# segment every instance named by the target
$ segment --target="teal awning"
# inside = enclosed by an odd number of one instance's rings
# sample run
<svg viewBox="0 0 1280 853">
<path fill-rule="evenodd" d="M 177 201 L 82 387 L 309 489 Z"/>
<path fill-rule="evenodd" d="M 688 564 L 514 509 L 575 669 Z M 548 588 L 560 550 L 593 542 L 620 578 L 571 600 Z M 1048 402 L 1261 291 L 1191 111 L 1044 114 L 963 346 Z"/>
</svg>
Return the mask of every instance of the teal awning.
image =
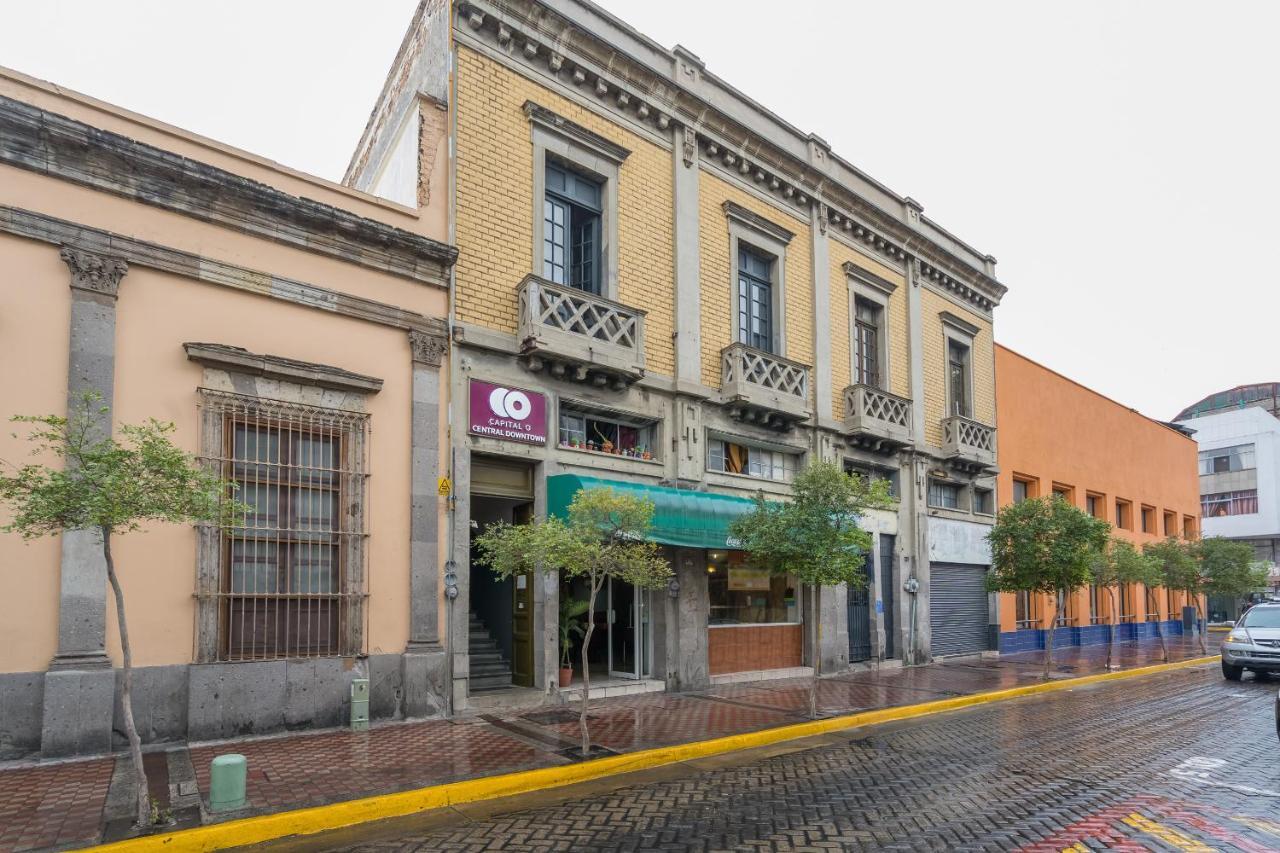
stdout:
<svg viewBox="0 0 1280 853">
<path fill-rule="evenodd" d="M 568 474 L 560 474 L 547 477 L 547 514 L 565 518 L 570 502 L 579 490 L 611 488 L 621 493 L 647 498 L 653 502 L 655 510 L 649 539 L 662 544 L 701 549 L 716 549 L 737 547 L 729 533 L 729 526 L 734 519 L 753 511 L 755 504 L 751 499 Z"/>
</svg>

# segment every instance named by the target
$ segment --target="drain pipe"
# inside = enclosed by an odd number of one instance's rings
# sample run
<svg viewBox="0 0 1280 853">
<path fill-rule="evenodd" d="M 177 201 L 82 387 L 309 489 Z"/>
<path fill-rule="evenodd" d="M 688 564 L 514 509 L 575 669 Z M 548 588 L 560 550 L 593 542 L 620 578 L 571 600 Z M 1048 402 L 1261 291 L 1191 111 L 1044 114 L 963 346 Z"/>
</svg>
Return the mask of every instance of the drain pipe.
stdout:
<svg viewBox="0 0 1280 853">
<path fill-rule="evenodd" d="M 904 581 L 903 588 L 910 596 L 910 610 L 908 646 L 907 651 L 911 664 L 915 664 L 916 660 L 915 641 L 915 636 L 917 612 L 917 594 L 921 585 L 916 577 L 912 576 Z"/>
</svg>

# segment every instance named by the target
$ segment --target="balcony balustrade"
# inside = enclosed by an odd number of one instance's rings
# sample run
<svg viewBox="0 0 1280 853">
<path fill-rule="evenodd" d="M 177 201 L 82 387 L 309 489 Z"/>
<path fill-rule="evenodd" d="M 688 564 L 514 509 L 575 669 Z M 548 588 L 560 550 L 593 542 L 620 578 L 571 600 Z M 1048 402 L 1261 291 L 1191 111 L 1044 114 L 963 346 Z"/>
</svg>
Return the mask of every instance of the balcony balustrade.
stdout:
<svg viewBox="0 0 1280 853">
<path fill-rule="evenodd" d="M 621 389 L 644 376 L 644 321 L 646 312 L 582 290 L 554 283 L 535 275 L 528 275 L 518 287 L 519 310 L 518 337 L 526 366 L 533 371 L 547 370 L 555 377 Z"/>
<path fill-rule="evenodd" d="M 856 384 L 844 388 L 845 428 L 850 437 L 861 446 L 874 451 L 889 452 L 913 443 L 912 401 L 868 385 Z"/>
<path fill-rule="evenodd" d="M 722 397 L 731 416 L 742 421 L 778 430 L 788 430 L 794 423 L 809 419 L 809 366 L 736 342 L 722 350 Z"/>
<path fill-rule="evenodd" d="M 952 462 L 979 471 L 996 471 L 996 428 L 961 415 L 955 415 L 942 419 L 943 435 L 943 456 Z"/>
</svg>

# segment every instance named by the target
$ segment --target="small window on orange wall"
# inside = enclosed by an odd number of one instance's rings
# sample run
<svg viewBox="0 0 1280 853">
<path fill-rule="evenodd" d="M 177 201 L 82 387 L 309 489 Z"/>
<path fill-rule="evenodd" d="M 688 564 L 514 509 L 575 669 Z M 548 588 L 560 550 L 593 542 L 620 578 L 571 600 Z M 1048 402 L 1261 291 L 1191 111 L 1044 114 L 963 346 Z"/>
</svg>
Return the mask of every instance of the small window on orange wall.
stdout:
<svg viewBox="0 0 1280 853">
<path fill-rule="evenodd" d="M 1106 516 L 1105 505 L 1105 495 L 1089 491 L 1086 495 L 1086 512 L 1092 517 L 1105 520 Z"/>
<path fill-rule="evenodd" d="M 1164 514 L 1163 523 L 1163 534 L 1167 537 L 1173 537 L 1177 535 L 1177 512 L 1165 510 Z"/>
<path fill-rule="evenodd" d="M 1052 487 L 1053 495 L 1061 498 L 1070 504 L 1074 504 L 1074 487 L 1069 485 L 1055 482 Z"/>
<path fill-rule="evenodd" d="M 1038 496 L 1038 480 L 1034 478 L 1027 476 L 1015 474 L 1013 477 L 1012 503 L 1019 503 L 1029 498 L 1034 498 Z"/>
<path fill-rule="evenodd" d="M 1147 505 L 1143 505 L 1141 509 L 1141 531 L 1145 533 L 1156 533 L 1156 511 L 1154 507 Z"/>
<path fill-rule="evenodd" d="M 1133 522 L 1132 503 L 1128 500 L 1117 498 L 1116 501 L 1115 522 L 1115 526 L 1121 529 L 1132 530 Z"/>
<path fill-rule="evenodd" d="M 1189 540 L 1196 538 L 1196 521 L 1194 517 L 1183 515 L 1183 538 Z"/>
</svg>

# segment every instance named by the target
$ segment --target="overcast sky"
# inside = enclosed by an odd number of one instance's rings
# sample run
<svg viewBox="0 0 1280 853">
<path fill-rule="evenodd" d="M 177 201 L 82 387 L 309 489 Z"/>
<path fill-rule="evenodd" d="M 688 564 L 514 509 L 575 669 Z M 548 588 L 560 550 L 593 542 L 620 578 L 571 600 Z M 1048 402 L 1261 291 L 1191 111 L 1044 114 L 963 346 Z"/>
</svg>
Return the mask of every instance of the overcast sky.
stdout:
<svg viewBox="0 0 1280 853">
<path fill-rule="evenodd" d="M 665 46 L 682 44 L 702 57 L 709 69 L 792 123 L 825 138 L 840 154 L 896 191 L 921 201 L 928 216 L 999 262 L 997 273 L 1011 290 L 997 312 L 997 340 L 1148 415 L 1165 419 L 1208 393 L 1243 383 L 1280 380 L 1277 340 L 1278 275 L 1268 266 L 1280 229 L 1280 148 L 1277 144 L 1280 4 L 1269 2 L 938 2 L 607 0 L 602 5 Z M 340 179 L 417 1 L 223 0 L 219 3 L 45 0 L 7 6 L 0 34 L 0 63 L 331 179 Z"/>
</svg>

